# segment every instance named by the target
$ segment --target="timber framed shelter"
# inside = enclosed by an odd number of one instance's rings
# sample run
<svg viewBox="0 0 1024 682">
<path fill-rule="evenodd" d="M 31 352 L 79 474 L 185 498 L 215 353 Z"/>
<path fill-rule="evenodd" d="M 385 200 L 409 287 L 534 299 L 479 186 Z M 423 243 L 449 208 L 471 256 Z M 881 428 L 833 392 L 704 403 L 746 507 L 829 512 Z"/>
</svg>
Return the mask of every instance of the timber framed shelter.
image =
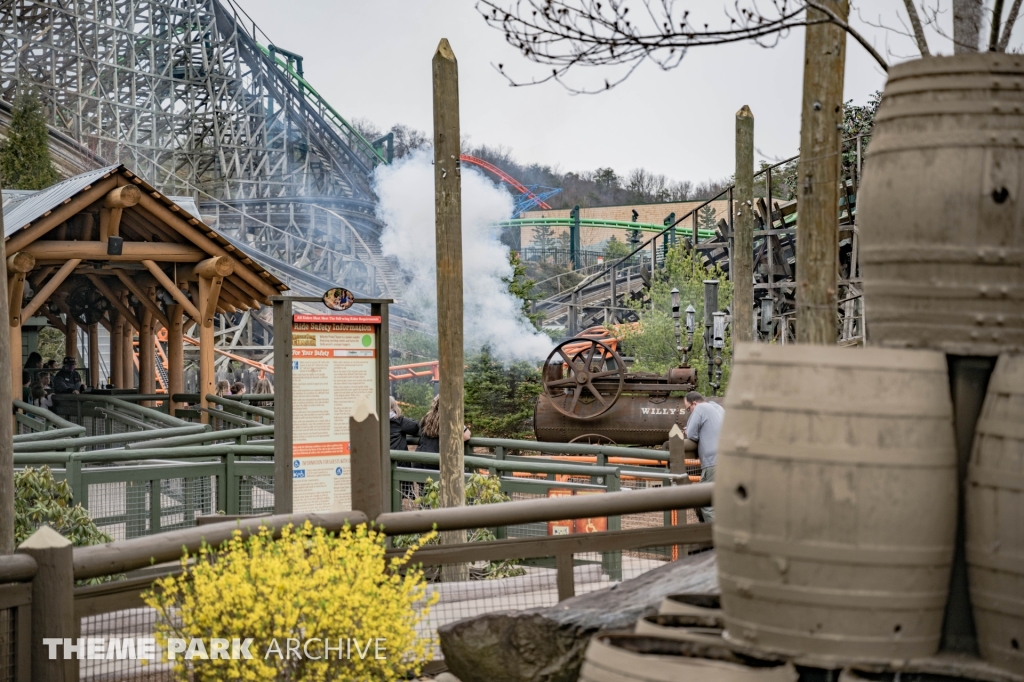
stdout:
<svg viewBox="0 0 1024 682">
<path fill-rule="evenodd" d="M 14 395 L 20 395 L 22 364 L 22 322 L 38 314 L 66 335 L 66 355 L 76 356 L 79 327 L 86 327 L 89 340 L 88 374 L 82 379 L 92 388 L 100 388 L 98 324 L 110 332 L 110 383 L 117 389 L 138 389 L 141 394 L 153 394 L 156 380 L 155 334 L 166 327 L 168 343 L 168 394 L 184 393 L 183 331 L 198 324 L 200 407 L 208 409 L 206 395 L 214 392 L 214 315 L 259 308 L 288 287 L 220 234 L 120 164 L 80 174 L 32 194 L 23 193 L 4 207 Z M 133 338 L 138 337 L 138 386 L 134 386 L 136 361 Z"/>
</svg>

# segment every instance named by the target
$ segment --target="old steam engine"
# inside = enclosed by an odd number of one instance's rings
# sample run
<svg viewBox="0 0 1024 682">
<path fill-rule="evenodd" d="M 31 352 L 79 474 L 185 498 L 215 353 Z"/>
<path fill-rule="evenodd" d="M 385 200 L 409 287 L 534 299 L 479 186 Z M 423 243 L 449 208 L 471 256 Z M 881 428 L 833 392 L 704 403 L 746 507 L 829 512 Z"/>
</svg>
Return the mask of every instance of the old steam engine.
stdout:
<svg viewBox="0 0 1024 682">
<path fill-rule="evenodd" d="M 538 397 L 534 414 L 534 429 L 538 441 L 631 445 L 651 447 L 665 444 L 674 425 L 685 426 L 688 413 L 684 406 L 683 396 L 697 385 L 697 373 L 686 361 L 692 350 L 697 313 L 691 305 L 686 308 L 687 346 L 682 345 L 679 308 L 679 291 L 672 289 L 672 312 L 675 323 L 676 349 L 680 362 L 663 375 L 629 371 L 617 348 L 617 339 L 602 328 L 586 331 L 583 335 L 558 344 L 548 357 L 544 367 L 543 394 Z M 704 321 L 704 344 L 708 362 L 709 384 L 717 390 L 721 379 L 727 312 L 713 312 L 717 307 L 717 281 L 705 281 Z"/>
</svg>

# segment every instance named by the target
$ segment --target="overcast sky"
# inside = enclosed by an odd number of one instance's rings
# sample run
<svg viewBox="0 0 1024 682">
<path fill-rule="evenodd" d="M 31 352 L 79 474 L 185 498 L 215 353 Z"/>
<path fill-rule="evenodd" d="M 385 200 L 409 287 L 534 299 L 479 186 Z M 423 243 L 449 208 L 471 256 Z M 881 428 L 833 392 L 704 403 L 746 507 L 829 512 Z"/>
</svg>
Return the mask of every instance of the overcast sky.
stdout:
<svg viewBox="0 0 1024 682">
<path fill-rule="evenodd" d="M 802 71 L 803 32 L 795 32 L 771 50 L 748 43 L 692 49 L 679 67 L 666 73 L 647 63 L 616 89 L 596 95 L 573 95 L 556 83 L 513 89 L 491 64 L 504 63 L 506 71 L 524 80 L 545 72 L 507 45 L 501 32 L 488 28 L 470 0 L 239 0 L 240 4 L 277 45 L 303 55 L 306 78 L 345 118 L 367 118 L 383 128 L 399 122 L 425 131 L 431 131 L 431 58 L 441 37 L 448 38 L 459 62 L 462 134 L 474 143 L 510 147 L 518 160 L 552 165 L 564 170 L 590 170 L 609 165 L 621 173 L 640 166 L 677 180 L 701 180 L 733 173 L 734 113 L 746 103 L 755 114 L 755 144 L 760 158 L 780 159 L 797 153 Z M 847 44 L 846 97 L 859 104 L 885 85 L 885 75 L 862 47 L 850 39 Z M 892 61 L 916 55 L 912 43 L 904 37 L 867 26 L 854 9 L 850 19 L 884 53 L 890 49 Z M 863 19 L 899 28 L 902 0 L 860 0 L 855 2 Z M 694 0 L 688 4 L 712 21 L 720 17 L 724 1 Z M 593 86 L 602 83 L 609 72 L 589 68 L 575 73 L 577 83 Z M 933 51 L 951 52 L 950 42 L 929 31 Z"/>
</svg>

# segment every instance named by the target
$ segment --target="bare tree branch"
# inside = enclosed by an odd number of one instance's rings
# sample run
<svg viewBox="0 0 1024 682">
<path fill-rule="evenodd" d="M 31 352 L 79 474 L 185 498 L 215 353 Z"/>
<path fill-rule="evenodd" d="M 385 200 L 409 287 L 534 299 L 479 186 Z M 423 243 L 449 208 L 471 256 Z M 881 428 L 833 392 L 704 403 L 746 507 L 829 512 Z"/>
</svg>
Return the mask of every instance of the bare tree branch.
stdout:
<svg viewBox="0 0 1024 682">
<path fill-rule="evenodd" d="M 1013 29 L 1021 8 L 1022 0 L 1014 0 L 1005 24 L 1002 35 L 996 47 L 997 51 L 1002 52 L 1006 51 Z"/>
<path fill-rule="evenodd" d="M 506 41 L 531 61 L 550 67 L 550 74 L 521 83 L 507 74 L 503 64 L 495 65 L 512 85 L 530 85 L 555 80 L 574 93 L 587 93 L 595 90 L 575 89 L 565 83 L 564 77 L 575 67 L 616 66 L 627 67 L 625 75 L 604 81 L 604 91 L 624 81 L 642 62 L 651 61 L 664 71 L 677 67 L 691 47 L 752 41 L 763 47 L 773 47 L 794 28 L 823 23 L 836 23 L 861 43 L 887 71 L 888 64 L 863 36 L 818 0 L 762 0 L 760 8 L 757 0 L 734 0 L 723 16 L 729 25 L 714 26 L 691 18 L 689 10 L 678 8 L 675 0 L 575 0 L 478 0 L 476 7 L 488 24 L 504 33 Z M 807 20 L 807 7 L 819 8 L 828 19 Z M 639 12 L 630 13 L 631 6 L 641 5 Z"/>
<path fill-rule="evenodd" d="M 990 35 L 988 50 L 995 51 L 998 45 L 1000 33 L 1000 29 L 1004 0 L 994 0 L 992 15 Z"/>
<path fill-rule="evenodd" d="M 913 30 L 915 39 L 918 47 L 923 57 L 930 56 L 930 52 L 918 12 L 914 4 L 913 0 L 904 0 L 905 6 L 908 13 Z"/>
</svg>

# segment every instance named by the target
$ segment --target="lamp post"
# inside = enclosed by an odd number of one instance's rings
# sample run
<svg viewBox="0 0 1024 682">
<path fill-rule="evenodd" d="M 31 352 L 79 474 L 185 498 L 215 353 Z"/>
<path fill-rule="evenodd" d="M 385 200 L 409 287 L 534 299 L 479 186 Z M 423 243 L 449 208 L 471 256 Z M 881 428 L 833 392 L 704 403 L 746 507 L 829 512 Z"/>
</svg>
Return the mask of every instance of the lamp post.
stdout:
<svg viewBox="0 0 1024 682">
<path fill-rule="evenodd" d="M 708 373 L 709 377 L 709 384 L 712 388 L 716 395 L 721 384 L 723 358 L 722 356 L 725 345 L 726 328 L 727 326 L 726 320 L 727 316 L 725 312 L 717 311 L 713 313 L 712 337 L 713 357 L 709 355 Z"/>
</svg>

